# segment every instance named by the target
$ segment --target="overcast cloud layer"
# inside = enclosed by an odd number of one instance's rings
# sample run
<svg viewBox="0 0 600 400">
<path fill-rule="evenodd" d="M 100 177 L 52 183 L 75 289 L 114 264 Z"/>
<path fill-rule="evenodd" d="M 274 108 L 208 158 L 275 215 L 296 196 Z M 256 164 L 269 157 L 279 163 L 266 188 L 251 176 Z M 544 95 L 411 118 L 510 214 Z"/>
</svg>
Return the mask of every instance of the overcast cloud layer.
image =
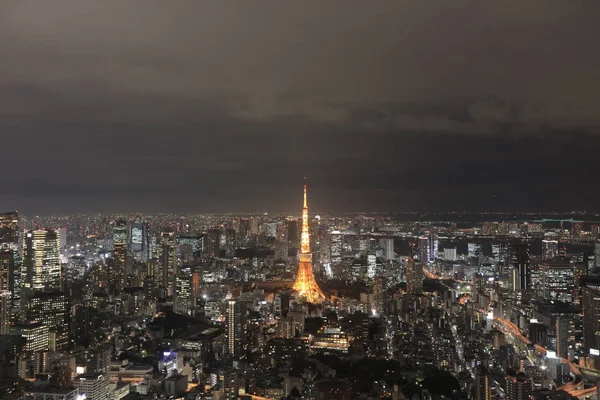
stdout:
<svg viewBox="0 0 600 400">
<path fill-rule="evenodd" d="M 600 126 L 600 2 L 594 1 L 535 0 L 369 1 L 133 1 L 6 1 L 0 2 L 0 127 L 3 173 L 1 178 L 0 207 L 32 213 L 83 211 L 287 211 L 297 209 L 302 176 L 309 175 L 314 207 L 324 211 L 377 210 L 508 210 L 596 209 Z"/>
</svg>

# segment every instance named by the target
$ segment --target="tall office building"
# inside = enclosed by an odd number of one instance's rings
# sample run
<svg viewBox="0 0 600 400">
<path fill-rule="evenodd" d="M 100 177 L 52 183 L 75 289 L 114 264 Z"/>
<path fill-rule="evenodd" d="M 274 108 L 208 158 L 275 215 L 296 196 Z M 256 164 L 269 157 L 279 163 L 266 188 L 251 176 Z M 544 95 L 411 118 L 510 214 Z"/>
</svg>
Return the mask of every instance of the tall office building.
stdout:
<svg viewBox="0 0 600 400">
<path fill-rule="evenodd" d="M 61 290 L 61 268 L 59 250 L 59 240 L 57 231 L 49 229 L 32 230 L 25 233 L 23 251 L 22 280 L 24 289 L 36 291 L 41 290 Z"/>
<path fill-rule="evenodd" d="M 590 349 L 600 350 L 600 286 L 589 285 L 582 288 L 582 305 L 583 325 L 584 347 L 588 354 Z"/>
<path fill-rule="evenodd" d="M 23 309 L 22 313 L 28 323 L 41 323 L 49 328 L 51 340 L 51 348 L 54 344 L 59 349 L 67 346 L 68 342 L 70 315 L 69 299 L 66 293 L 62 292 L 37 292 L 28 297 Z"/>
<path fill-rule="evenodd" d="M 159 251 L 159 258 L 162 269 L 161 273 L 162 277 L 162 285 L 166 288 L 169 295 L 174 295 L 174 290 L 175 276 L 177 273 L 177 265 L 176 242 L 175 232 L 169 231 L 163 231 L 160 236 Z"/>
<path fill-rule="evenodd" d="M 563 257 L 555 257 L 538 265 L 542 281 L 543 297 L 548 300 L 557 300 L 566 303 L 572 303 L 574 299 L 575 288 L 574 285 L 574 265 L 570 263 L 570 259 Z"/>
<path fill-rule="evenodd" d="M 439 247 L 439 242 L 435 234 L 430 232 L 429 237 L 429 262 L 433 262 L 437 259 L 438 255 Z"/>
<path fill-rule="evenodd" d="M 430 254 L 429 237 L 427 236 L 421 236 L 418 240 L 418 254 L 419 262 L 426 265 L 429 262 L 430 258 Z"/>
<path fill-rule="evenodd" d="M 422 294 L 424 276 L 423 269 L 423 265 L 419 262 L 418 264 L 415 260 L 411 258 L 407 263 L 406 269 L 406 273 L 407 293 L 412 294 Z"/>
<path fill-rule="evenodd" d="M 114 222 L 113 231 L 113 256 L 110 261 L 109 270 L 109 276 L 110 290 L 113 292 L 118 292 L 124 287 L 127 280 L 126 271 L 128 236 L 128 230 L 127 221 L 121 218 Z"/>
<path fill-rule="evenodd" d="M 528 243 L 518 242 L 512 244 L 512 261 L 515 274 L 514 290 L 519 291 L 529 290 L 532 288 L 531 269 L 529 251 L 529 247 Z"/>
<path fill-rule="evenodd" d="M 147 262 L 150 256 L 148 230 L 148 222 L 144 220 L 138 215 L 131 224 L 129 239 L 129 244 L 130 252 L 136 261 Z"/>
<path fill-rule="evenodd" d="M 600 267 L 600 239 L 599 239 L 597 240 L 596 240 L 594 248 L 594 265 L 596 268 Z"/>
<path fill-rule="evenodd" d="M 18 246 L 19 238 L 19 223 L 18 212 L 13 212 L 0 214 L 0 248 L 7 248 L 12 250 L 16 250 Z"/>
</svg>

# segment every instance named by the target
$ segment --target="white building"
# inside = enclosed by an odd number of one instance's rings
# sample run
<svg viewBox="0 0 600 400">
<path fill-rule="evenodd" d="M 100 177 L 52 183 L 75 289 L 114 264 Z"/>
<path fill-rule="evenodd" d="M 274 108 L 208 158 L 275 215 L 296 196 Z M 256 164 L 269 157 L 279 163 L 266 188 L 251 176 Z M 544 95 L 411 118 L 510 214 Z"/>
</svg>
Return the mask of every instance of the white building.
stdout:
<svg viewBox="0 0 600 400">
<path fill-rule="evenodd" d="M 75 377 L 73 381 L 73 386 L 79 389 L 79 393 L 86 396 L 86 400 L 108 400 L 109 396 L 109 381 L 106 375 L 99 373 L 85 373 Z"/>
<path fill-rule="evenodd" d="M 444 251 L 444 259 L 448 261 L 456 261 L 457 259 L 457 252 L 456 248 L 445 248 Z"/>
</svg>

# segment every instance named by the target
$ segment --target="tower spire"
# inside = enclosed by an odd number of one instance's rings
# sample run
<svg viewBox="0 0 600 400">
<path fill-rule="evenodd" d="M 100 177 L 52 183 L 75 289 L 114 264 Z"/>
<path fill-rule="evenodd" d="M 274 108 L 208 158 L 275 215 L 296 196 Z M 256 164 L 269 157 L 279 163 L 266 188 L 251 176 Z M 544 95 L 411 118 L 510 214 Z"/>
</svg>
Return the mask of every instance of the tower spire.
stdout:
<svg viewBox="0 0 600 400">
<path fill-rule="evenodd" d="M 313 303 L 321 302 L 325 297 L 325 296 L 319 287 L 314 277 L 312 266 L 312 255 L 310 249 L 310 243 L 307 198 L 307 191 L 306 178 L 305 176 L 304 191 L 304 201 L 302 215 L 301 248 L 299 258 L 299 266 L 296 280 L 293 289 L 299 292 L 300 296 L 304 297 L 308 302 Z"/>
<path fill-rule="evenodd" d="M 307 197 L 307 193 L 306 176 L 304 179 L 304 202 L 302 216 L 302 220 L 301 243 L 301 254 L 310 254 L 310 243 L 308 217 Z"/>
</svg>

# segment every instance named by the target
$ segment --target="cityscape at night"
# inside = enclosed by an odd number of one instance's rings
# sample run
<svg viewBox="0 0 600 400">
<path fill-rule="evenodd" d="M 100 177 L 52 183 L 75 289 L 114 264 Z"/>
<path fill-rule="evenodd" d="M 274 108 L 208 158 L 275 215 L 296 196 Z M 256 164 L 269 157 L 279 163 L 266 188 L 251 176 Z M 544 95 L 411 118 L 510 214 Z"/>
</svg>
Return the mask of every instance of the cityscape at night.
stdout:
<svg viewBox="0 0 600 400">
<path fill-rule="evenodd" d="M 600 194 L 598 156 L 600 149 L 600 1 L 532 0 L 245 0 L 0 0 L 0 400 L 600 400 Z"/>
</svg>

